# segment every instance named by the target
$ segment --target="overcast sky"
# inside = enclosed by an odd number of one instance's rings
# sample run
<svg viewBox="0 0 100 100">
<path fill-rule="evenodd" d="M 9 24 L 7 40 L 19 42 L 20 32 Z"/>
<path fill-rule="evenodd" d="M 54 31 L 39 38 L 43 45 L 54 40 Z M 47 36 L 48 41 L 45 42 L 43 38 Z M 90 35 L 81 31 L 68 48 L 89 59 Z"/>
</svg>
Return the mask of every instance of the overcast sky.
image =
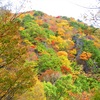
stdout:
<svg viewBox="0 0 100 100">
<path fill-rule="evenodd" d="M 89 7 L 93 6 L 97 4 L 97 3 L 96 1 L 98 0 L 30 0 L 32 2 L 27 2 L 25 3 L 23 8 L 25 9 L 23 10 L 38 10 L 43 11 L 43 12 L 53 16 L 58 16 L 60 15 L 69 17 L 73 17 L 77 19 L 81 17 L 81 15 L 85 13 L 87 10 L 87 9 L 83 7 Z M 13 8 L 16 8 L 16 5 L 18 9 L 21 4 L 22 3 L 20 2 L 24 0 L 0 0 L 1 1 L 3 1 L 3 3 L 12 2 L 14 2 L 11 4 L 15 7 Z M 27 0 L 25 0 L 27 1 L 29 0 Z"/>
</svg>

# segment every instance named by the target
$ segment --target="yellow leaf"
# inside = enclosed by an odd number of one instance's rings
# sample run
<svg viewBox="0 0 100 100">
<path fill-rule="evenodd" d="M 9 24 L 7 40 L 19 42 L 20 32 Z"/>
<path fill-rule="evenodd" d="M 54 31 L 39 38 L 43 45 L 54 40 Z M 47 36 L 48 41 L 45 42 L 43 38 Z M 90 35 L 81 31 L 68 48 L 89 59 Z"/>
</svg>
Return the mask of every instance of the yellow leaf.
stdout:
<svg viewBox="0 0 100 100">
<path fill-rule="evenodd" d="M 0 57 L 0 63 L 4 62 L 3 61 L 2 57 L 1 59 Z"/>
<path fill-rule="evenodd" d="M 24 30 L 24 27 L 20 27 L 19 29 L 20 31 Z"/>
</svg>

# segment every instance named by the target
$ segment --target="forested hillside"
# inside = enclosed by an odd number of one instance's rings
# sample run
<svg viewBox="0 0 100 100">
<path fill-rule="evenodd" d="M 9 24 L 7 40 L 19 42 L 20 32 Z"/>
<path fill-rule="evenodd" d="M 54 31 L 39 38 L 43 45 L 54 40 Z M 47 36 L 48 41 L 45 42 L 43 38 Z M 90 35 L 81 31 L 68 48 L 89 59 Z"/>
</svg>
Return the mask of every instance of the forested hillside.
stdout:
<svg viewBox="0 0 100 100">
<path fill-rule="evenodd" d="M 5 11 L 0 17 L 0 74 L 0 100 L 100 100 L 100 28 L 94 28 L 93 26 L 89 26 L 79 20 L 75 20 L 74 18 L 68 18 L 65 16 L 58 16 L 56 17 L 50 16 L 40 11 L 31 11 L 17 14 L 17 18 L 13 18 L 11 13 L 9 11 Z"/>
</svg>

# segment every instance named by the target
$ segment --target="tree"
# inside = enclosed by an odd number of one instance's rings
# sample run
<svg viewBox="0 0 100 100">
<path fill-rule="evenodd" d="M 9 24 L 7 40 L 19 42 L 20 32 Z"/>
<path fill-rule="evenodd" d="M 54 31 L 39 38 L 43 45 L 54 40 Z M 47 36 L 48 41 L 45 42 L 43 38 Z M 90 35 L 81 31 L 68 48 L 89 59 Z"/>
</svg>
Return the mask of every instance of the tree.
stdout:
<svg viewBox="0 0 100 100">
<path fill-rule="evenodd" d="M 70 74 L 66 76 L 63 76 L 56 81 L 55 84 L 51 84 L 50 82 L 44 82 L 44 90 L 46 95 L 46 99 L 49 100 L 71 100 L 72 97 L 69 97 L 69 92 L 77 92 L 76 88 L 72 81 L 72 75 Z"/>
<path fill-rule="evenodd" d="M 98 27 L 100 27 L 100 0 L 96 0 L 94 1 L 98 3 L 97 4 L 89 7 L 80 6 L 87 9 L 87 13 L 84 14 L 83 19 L 87 22 L 93 26 Z"/>
<path fill-rule="evenodd" d="M 58 56 L 54 53 L 49 53 L 41 55 L 39 59 L 37 68 L 39 72 L 39 75 L 42 71 L 43 72 L 50 69 L 57 71 L 60 71 L 61 62 L 59 57 L 58 59 Z"/>
<path fill-rule="evenodd" d="M 23 45 L 23 42 L 21 38 L 20 37 L 19 30 L 20 24 L 16 19 L 11 20 L 11 15 L 10 11 L 6 10 L 2 13 L 4 14 L 0 16 L 0 23 L 1 21 L 0 28 L 0 100 L 11 100 L 13 99 L 20 94 L 26 91 L 29 87 L 33 86 L 35 82 L 34 75 L 34 70 L 32 65 L 30 64 L 25 62 L 27 56 L 26 52 L 27 50 L 26 45 Z"/>
<path fill-rule="evenodd" d="M 57 71 L 51 70 L 46 70 L 46 71 L 42 73 L 39 77 L 39 78 L 41 81 L 50 82 L 53 84 L 61 77 L 61 73 Z"/>
<path fill-rule="evenodd" d="M 45 95 L 44 90 L 43 83 L 39 81 L 37 77 L 35 79 L 37 80 L 35 86 L 31 88 L 26 92 L 20 96 L 18 100 L 47 100 Z"/>
</svg>

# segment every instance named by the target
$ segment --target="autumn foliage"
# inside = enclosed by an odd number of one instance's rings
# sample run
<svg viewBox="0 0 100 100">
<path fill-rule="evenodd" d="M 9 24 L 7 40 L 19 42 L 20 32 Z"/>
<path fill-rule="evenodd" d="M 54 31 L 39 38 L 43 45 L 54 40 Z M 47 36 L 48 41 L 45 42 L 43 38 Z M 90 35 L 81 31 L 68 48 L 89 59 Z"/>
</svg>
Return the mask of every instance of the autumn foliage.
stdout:
<svg viewBox="0 0 100 100">
<path fill-rule="evenodd" d="M 57 82 L 57 78 L 58 80 L 61 76 L 61 73 L 56 71 L 51 70 L 47 70 L 39 76 L 39 79 L 42 81 L 50 82 L 54 84 L 55 82 L 56 80 Z"/>
<path fill-rule="evenodd" d="M 80 59 L 85 60 L 89 60 L 87 59 L 91 58 L 92 54 L 88 52 L 85 52 L 85 51 L 80 55 Z"/>
<path fill-rule="evenodd" d="M 67 52 L 63 51 L 58 51 L 57 54 L 59 56 L 66 56 L 67 57 L 68 56 Z"/>
<path fill-rule="evenodd" d="M 71 71 L 71 69 L 66 66 L 61 66 L 61 69 L 62 73 L 66 74 L 64 73 L 70 73 Z"/>
<path fill-rule="evenodd" d="M 40 11 L 30 11 L 23 13 L 16 18 L 12 20 L 10 20 L 11 13 L 8 11 L 0 16 L 0 23 L 1 21 L 0 28 L 0 100 L 57 100 L 90 100 L 93 95 L 93 99 L 97 95 L 99 95 L 95 93 L 100 89 L 100 80 L 99 76 L 100 70 L 100 40 L 99 36 L 100 30 L 93 27 L 87 25 L 80 21 L 77 21 L 73 18 L 68 18 L 65 16 L 58 16 L 56 17 L 50 16 Z M 94 92 L 92 93 L 92 89 Z"/>
</svg>

